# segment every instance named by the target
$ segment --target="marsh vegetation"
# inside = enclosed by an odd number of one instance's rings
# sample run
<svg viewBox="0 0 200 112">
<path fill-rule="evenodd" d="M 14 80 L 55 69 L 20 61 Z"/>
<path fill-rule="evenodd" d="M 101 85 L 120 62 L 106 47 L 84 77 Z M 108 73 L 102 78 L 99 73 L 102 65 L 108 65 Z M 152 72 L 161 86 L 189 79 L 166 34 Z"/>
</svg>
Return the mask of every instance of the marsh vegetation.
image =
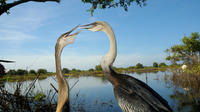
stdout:
<svg viewBox="0 0 200 112">
<path fill-rule="evenodd" d="M 170 106 L 172 107 L 174 111 L 179 111 L 183 112 L 188 111 L 199 111 L 200 101 L 199 95 L 200 91 L 199 83 L 200 79 L 197 75 L 188 74 L 180 71 L 181 70 L 169 70 L 164 71 L 150 72 L 133 72 L 135 73 L 126 72 L 130 75 L 135 77 L 141 80 L 146 83 L 159 93 L 163 97 L 168 101 Z M 57 88 L 57 83 L 56 79 L 53 74 L 45 79 L 41 79 L 21 81 L 15 82 L 17 81 L 11 82 L 1 82 L 1 99 L 4 99 L 0 105 L 0 109 L 3 110 L 7 109 L 14 112 L 13 108 L 23 109 L 27 111 L 31 110 L 32 111 L 55 111 L 57 99 L 57 93 L 55 89 L 51 85 L 51 84 Z M 69 83 L 71 89 L 70 90 L 71 95 L 70 98 L 71 104 L 70 102 L 71 111 L 75 112 L 76 111 L 85 111 L 90 112 L 95 111 L 99 112 L 104 111 L 110 111 L 117 112 L 121 111 L 115 99 L 112 86 L 106 78 L 102 77 L 96 77 L 88 75 L 86 76 L 80 76 L 76 77 L 70 76 L 66 77 Z"/>
</svg>

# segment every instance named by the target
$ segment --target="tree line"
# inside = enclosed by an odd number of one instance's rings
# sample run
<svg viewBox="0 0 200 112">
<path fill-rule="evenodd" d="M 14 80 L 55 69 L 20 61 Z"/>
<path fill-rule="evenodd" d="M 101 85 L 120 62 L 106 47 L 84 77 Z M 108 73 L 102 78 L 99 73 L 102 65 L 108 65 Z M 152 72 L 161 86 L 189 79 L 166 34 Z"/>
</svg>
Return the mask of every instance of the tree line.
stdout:
<svg viewBox="0 0 200 112">
<path fill-rule="evenodd" d="M 46 69 L 38 69 L 37 71 L 35 70 L 31 70 L 27 71 L 29 70 L 20 69 L 16 70 L 12 69 L 10 70 L 5 74 L 10 75 L 22 75 L 35 74 L 33 75 L 40 74 L 47 74 L 48 73 Z"/>
<path fill-rule="evenodd" d="M 49 73 L 46 69 L 40 68 L 42 69 L 34 70 L 33 69 L 28 71 L 28 70 L 21 69 L 13 70 L 15 69 L 11 69 L 5 74 L 10 75 L 30 75 L 28 74 L 34 75 L 41 74 L 45 74 Z M 71 73 L 75 73 L 85 71 L 93 72 L 96 71 L 102 71 L 101 65 L 96 65 L 95 68 L 91 68 L 87 70 L 82 70 L 73 68 L 73 69 L 63 68 L 62 71 L 63 74 Z M 140 69 L 148 67 L 143 65 L 144 64 L 138 63 L 134 66 L 132 66 L 125 68 L 122 69 Z M 150 67 L 165 67 L 168 66 L 164 63 L 163 62 L 158 64 L 159 63 L 155 62 L 151 65 L 153 66 L 147 66 Z M 118 69 L 117 67 L 113 67 L 114 69 Z"/>
</svg>

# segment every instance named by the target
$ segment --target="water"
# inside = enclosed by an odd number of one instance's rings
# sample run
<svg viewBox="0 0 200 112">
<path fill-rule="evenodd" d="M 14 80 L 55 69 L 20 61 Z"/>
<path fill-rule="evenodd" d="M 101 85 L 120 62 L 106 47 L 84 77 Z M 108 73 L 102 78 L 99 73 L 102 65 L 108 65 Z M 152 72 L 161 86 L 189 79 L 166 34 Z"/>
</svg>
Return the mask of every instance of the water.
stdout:
<svg viewBox="0 0 200 112">
<path fill-rule="evenodd" d="M 71 107 L 73 111 L 78 111 L 77 108 L 82 111 L 91 112 L 104 112 L 108 111 L 115 112 L 121 112 L 121 110 L 117 103 L 113 92 L 113 88 L 111 83 L 107 80 L 104 78 L 95 77 L 90 76 L 90 77 L 69 78 L 67 79 L 71 88 L 75 83 L 75 85 L 70 91 L 70 97 Z M 186 93 L 183 88 L 175 86 L 169 81 L 166 80 L 166 74 L 170 74 L 167 72 L 158 72 L 156 73 L 143 73 L 139 74 L 135 73 L 131 74 L 131 72 L 129 75 L 138 79 L 141 80 L 147 84 L 162 96 L 163 98 L 167 100 L 169 105 L 171 106 L 174 111 L 181 111 L 186 112 L 193 109 L 190 108 L 193 108 L 193 104 L 187 105 L 181 105 L 179 100 L 177 96 L 177 92 L 181 92 L 183 96 Z M 34 93 L 41 92 L 45 93 L 47 97 L 53 97 L 53 99 L 53 102 L 56 102 L 57 98 L 57 96 L 54 97 L 55 90 L 50 86 L 50 82 L 51 83 L 57 88 L 57 83 L 55 79 L 57 78 L 53 77 L 49 77 L 47 78 L 36 82 L 34 87 L 35 87 L 31 93 Z M 12 88 L 14 88 L 16 84 L 16 82 L 6 82 L 5 84 L 5 88 L 10 92 L 14 92 Z M 22 83 L 23 87 L 21 92 L 25 95 L 27 91 L 26 88 L 33 82 L 31 81 L 26 81 Z M 49 93 L 50 89 L 51 91 L 49 95 Z M 171 97 L 174 96 L 176 97 Z"/>
</svg>

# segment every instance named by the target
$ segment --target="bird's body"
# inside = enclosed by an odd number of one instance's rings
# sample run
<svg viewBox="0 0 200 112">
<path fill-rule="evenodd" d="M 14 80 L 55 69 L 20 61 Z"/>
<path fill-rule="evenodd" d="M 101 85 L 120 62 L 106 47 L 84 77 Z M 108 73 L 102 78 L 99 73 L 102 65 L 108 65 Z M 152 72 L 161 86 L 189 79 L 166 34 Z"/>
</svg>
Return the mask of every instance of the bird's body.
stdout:
<svg viewBox="0 0 200 112">
<path fill-rule="evenodd" d="M 131 76 L 123 74 L 119 74 L 115 72 L 113 72 L 107 79 L 111 82 L 113 86 L 114 94 L 116 98 L 119 105 L 124 112 L 166 112 L 170 111 L 170 107 L 168 105 L 167 101 L 165 100 L 156 92 L 146 84 L 143 82 Z"/>
<path fill-rule="evenodd" d="M 187 64 L 186 66 L 185 64 L 181 66 L 181 68 L 184 72 L 187 68 Z"/>
<path fill-rule="evenodd" d="M 112 65 L 117 55 L 117 46 L 115 36 L 113 31 L 111 27 L 105 22 L 101 21 L 98 21 L 91 24 L 80 26 L 84 29 L 87 29 L 93 31 L 101 31 L 105 32 L 108 36 L 110 40 L 110 49 L 108 53 L 103 57 L 101 61 L 101 65 L 106 77 L 112 84 L 114 89 L 114 93 L 118 103 L 121 108 L 124 112 L 170 112 L 172 111 L 166 100 L 164 99 L 156 92 L 153 89 L 143 82 L 133 77 L 127 75 L 121 74 L 116 73 L 112 68 Z"/>
</svg>

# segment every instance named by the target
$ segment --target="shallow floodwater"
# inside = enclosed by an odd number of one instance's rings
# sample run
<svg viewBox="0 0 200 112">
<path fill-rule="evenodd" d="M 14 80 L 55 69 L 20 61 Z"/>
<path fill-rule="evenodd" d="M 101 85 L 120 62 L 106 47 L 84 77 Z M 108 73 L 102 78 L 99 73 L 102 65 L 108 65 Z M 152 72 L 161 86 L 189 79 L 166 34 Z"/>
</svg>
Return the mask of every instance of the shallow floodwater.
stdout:
<svg viewBox="0 0 200 112">
<path fill-rule="evenodd" d="M 113 92 L 113 88 L 111 83 L 107 80 L 104 78 L 94 77 L 90 76 L 88 77 L 82 77 L 76 78 L 70 77 L 67 79 L 71 89 L 70 92 L 70 104 L 72 109 L 70 110 L 75 111 L 98 112 L 121 112 L 121 110 L 117 103 Z M 170 74 L 167 72 L 158 72 L 156 73 L 143 73 L 139 74 L 135 73 L 129 73 L 129 75 L 138 79 L 141 80 L 147 84 L 157 92 L 165 99 L 167 100 L 169 105 L 171 106 L 174 111 L 181 111 L 186 112 L 191 110 L 192 106 L 193 105 L 180 106 L 179 103 L 180 105 L 179 99 L 176 99 L 176 97 L 173 97 L 177 90 L 180 92 L 185 93 L 184 89 L 173 86 L 173 84 L 166 80 L 166 74 Z M 55 91 L 50 85 L 51 82 L 58 89 L 56 79 L 55 77 L 48 77 L 47 79 L 41 80 L 36 81 L 33 91 L 30 91 L 33 93 L 42 92 L 46 94 L 46 96 L 49 96 L 54 98 L 52 102 L 56 102 L 57 98 L 56 93 L 55 97 L 54 97 L 53 96 L 55 92 Z M 16 83 L 14 82 L 7 82 L 6 81 L 5 86 L 8 91 L 13 92 L 13 88 L 14 88 Z M 23 85 L 22 90 L 21 92 L 25 94 L 28 90 L 26 90 L 27 86 L 28 86 L 33 82 L 31 81 L 26 81 L 21 85 Z"/>
</svg>

